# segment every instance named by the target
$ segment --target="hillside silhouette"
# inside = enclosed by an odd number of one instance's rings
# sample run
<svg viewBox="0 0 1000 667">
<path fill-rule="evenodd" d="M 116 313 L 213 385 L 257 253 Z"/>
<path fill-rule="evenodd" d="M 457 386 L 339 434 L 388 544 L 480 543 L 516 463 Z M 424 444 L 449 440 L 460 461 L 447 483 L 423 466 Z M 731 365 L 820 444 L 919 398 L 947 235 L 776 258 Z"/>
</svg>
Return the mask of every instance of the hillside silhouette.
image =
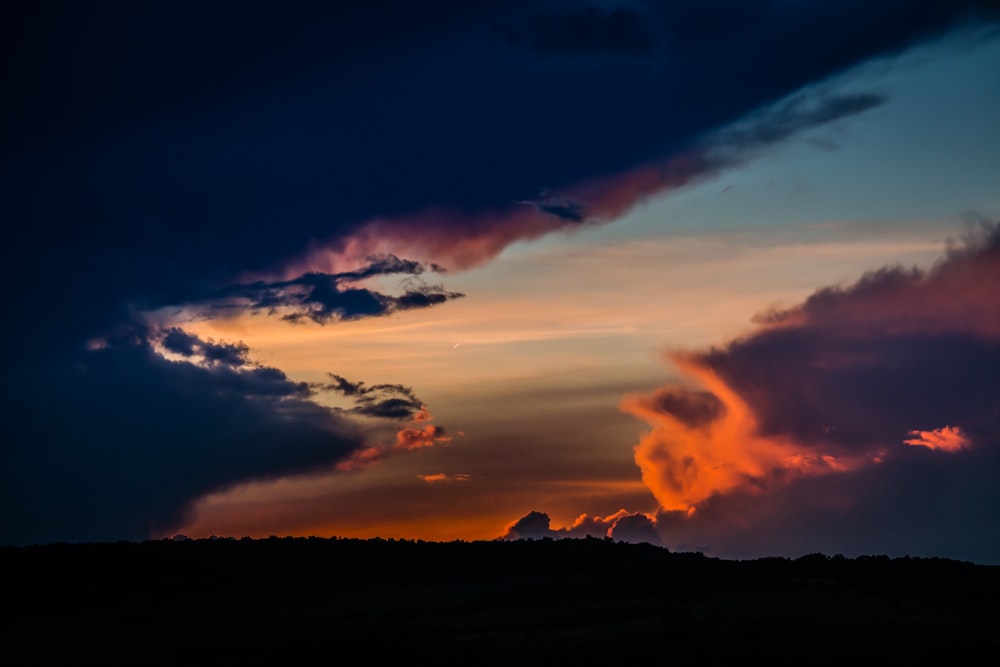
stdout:
<svg viewBox="0 0 1000 667">
<path fill-rule="evenodd" d="M 595 538 L 443 543 L 376 539 L 276 538 L 253 540 L 247 538 L 0 547 L 0 577 L 5 618 L 0 635 L 0 663 L 17 664 L 100 662 L 269 664 L 318 659 L 337 661 L 356 654 L 367 660 L 403 659 L 440 664 L 500 664 L 515 660 L 595 663 L 623 659 L 692 660 L 763 659 L 781 663 L 832 664 L 859 658 L 890 663 L 970 660 L 1000 650 L 1000 568 L 944 559 L 811 556 L 732 561 Z"/>
</svg>

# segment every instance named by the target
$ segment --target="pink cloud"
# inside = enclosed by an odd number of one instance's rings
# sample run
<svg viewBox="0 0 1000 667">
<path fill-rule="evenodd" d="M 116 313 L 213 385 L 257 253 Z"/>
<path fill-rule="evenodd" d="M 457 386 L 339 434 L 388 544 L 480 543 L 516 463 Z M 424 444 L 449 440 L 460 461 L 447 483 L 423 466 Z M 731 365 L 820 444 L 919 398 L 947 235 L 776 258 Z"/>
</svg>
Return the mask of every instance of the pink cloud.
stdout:
<svg viewBox="0 0 1000 667">
<path fill-rule="evenodd" d="M 971 446 L 971 439 L 958 427 L 946 426 L 928 431 L 912 430 L 908 434 L 915 437 L 903 441 L 906 445 L 923 447 L 934 450 L 949 452 L 958 452 Z"/>
</svg>

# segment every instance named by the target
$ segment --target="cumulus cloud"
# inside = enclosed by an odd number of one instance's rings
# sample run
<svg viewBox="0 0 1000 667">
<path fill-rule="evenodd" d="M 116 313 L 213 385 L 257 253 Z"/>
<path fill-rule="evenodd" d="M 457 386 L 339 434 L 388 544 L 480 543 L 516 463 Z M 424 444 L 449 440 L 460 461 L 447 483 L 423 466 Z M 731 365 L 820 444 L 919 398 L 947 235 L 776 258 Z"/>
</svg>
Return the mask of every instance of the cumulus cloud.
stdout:
<svg viewBox="0 0 1000 667">
<path fill-rule="evenodd" d="M 47 400 L 39 405 L 28 393 L 9 398 L 11 434 L 3 448 L 0 482 L 3 507 L 0 533 L 7 542 L 22 543 L 68 540 L 139 539 L 175 529 L 190 517 L 194 500 L 243 482 L 328 470 L 366 446 L 366 434 L 333 410 L 314 402 L 309 386 L 289 379 L 280 369 L 249 363 L 241 347 L 205 341 L 172 329 L 160 338 L 154 333 L 80 354 L 75 364 L 57 375 L 51 372 L 31 379 L 36 386 L 43 381 Z M 157 342 L 185 358 L 173 361 L 159 354 Z"/>
<path fill-rule="evenodd" d="M 671 387 L 649 396 L 629 396 L 621 403 L 624 410 L 647 421 L 654 429 L 636 446 L 635 457 L 645 482 L 665 510 L 688 510 L 715 494 L 748 488 L 763 488 L 791 475 L 812 474 L 847 468 L 849 464 L 825 450 L 811 450 L 782 435 L 761 435 L 758 419 L 751 406 L 716 373 L 697 364 L 695 360 L 677 356 L 673 360 L 677 368 L 700 387 L 691 393 L 696 396 L 709 392 L 718 402 L 718 416 L 709 421 L 691 422 L 686 419 L 687 413 L 674 414 L 670 409 L 678 403 L 656 400 L 664 393 L 677 394 L 683 389 Z"/>
<path fill-rule="evenodd" d="M 548 514 L 532 510 L 524 516 L 508 525 L 507 529 L 504 535 L 504 539 L 534 539 L 551 538 L 557 535 L 550 527 L 551 520 Z"/>
<path fill-rule="evenodd" d="M 655 522 L 655 517 L 640 513 L 631 513 L 623 509 L 615 513 L 604 517 L 582 514 L 569 526 L 553 529 L 549 515 L 543 512 L 533 511 L 508 525 L 502 538 L 509 540 L 524 539 L 597 537 L 632 543 L 646 543 L 663 546 Z"/>
<path fill-rule="evenodd" d="M 902 496 L 933 494 L 926 476 L 936 471 L 939 490 L 953 485 L 943 477 L 960 474 L 976 480 L 985 472 L 997 476 L 1000 386 L 1000 304 L 994 289 L 1000 282 L 1000 225 L 983 221 L 929 269 L 891 267 L 870 272 L 852 285 L 822 288 L 797 307 L 757 318 L 759 328 L 725 345 L 702 352 L 676 352 L 670 358 L 687 382 L 624 398 L 622 408 L 652 426 L 634 449 L 644 481 L 662 506 L 661 531 L 719 520 L 723 510 L 744 515 L 768 506 L 767 500 L 746 500 L 766 495 L 810 497 L 809 488 L 835 488 L 828 498 L 873 495 L 868 486 L 884 476 Z M 951 452 L 954 465 L 923 457 L 918 450 Z M 910 525 L 915 515 L 901 512 L 898 525 Z M 975 508 L 954 506 L 953 512 L 975 514 Z M 851 501 L 845 501 L 850 513 L 863 511 Z M 981 487 L 975 492 L 994 498 L 995 493 Z M 976 475 L 959 470 L 977 465 Z M 948 507 L 954 499 L 939 498 Z"/>
<path fill-rule="evenodd" d="M 621 542 L 654 544 L 660 547 L 661 539 L 658 533 L 654 522 L 649 516 L 639 513 L 632 513 L 618 518 L 614 523 L 609 534 L 613 540 Z"/>
</svg>

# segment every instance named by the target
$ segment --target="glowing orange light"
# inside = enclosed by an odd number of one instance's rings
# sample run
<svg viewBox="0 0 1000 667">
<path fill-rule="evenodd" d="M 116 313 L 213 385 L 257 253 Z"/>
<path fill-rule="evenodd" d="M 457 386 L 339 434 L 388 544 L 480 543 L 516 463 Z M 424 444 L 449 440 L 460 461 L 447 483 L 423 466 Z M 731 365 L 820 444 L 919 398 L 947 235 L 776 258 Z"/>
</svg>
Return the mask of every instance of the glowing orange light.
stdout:
<svg viewBox="0 0 1000 667">
<path fill-rule="evenodd" d="M 683 373 L 697 382 L 720 401 L 722 409 L 707 422 L 692 425 L 660 406 L 653 396 L 627 396 L 621 405 L 624 410 L 647 421 L 653 428 L 635 448 L 635 460 L 641 471 L 644 482 L 665 510 L 678 510 L 692 513 L 696 505 L 714 495 L 738 490 L 759 491 L 773 483 L 778 472 L 782 478 L 845 471 L 856 467 L 862 460 L 848 460 L 817 452 L 813 448 L 784 437 L 764 436 L 759 433 L 756 418 L 748 404 L 715 372 L 691 358 L 676 356 L 674 361 Z"/>
<path fill-rule="evenodd" d="M 927 431 L 913 430 L 908 434 L 915 437 L 903 441 L 906 445 L 923 447 L 934 450 L 950 452 L 958 452 L 971 446 L 971 439 L 958 427 L 952 427 L 947 425 L 942 428 Z"/>
</svg>

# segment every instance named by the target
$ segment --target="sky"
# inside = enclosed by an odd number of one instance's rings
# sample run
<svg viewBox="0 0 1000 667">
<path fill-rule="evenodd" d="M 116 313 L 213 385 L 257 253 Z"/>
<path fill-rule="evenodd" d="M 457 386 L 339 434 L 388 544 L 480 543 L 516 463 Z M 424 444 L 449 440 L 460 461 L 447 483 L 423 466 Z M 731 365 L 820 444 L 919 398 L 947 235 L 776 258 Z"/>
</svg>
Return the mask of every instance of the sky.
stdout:
<svg viewBox="0 0 1000 667">
<path fill-rule="evenodd" d="M 374 1 L 353 3 L 179 2 L 36 3 L 3 9 L 2 187 L 5 381 L 1 386 L 0 544 L 223 536 L 306 535 L 441 540 L 598 536 L 729 558 L 824 554 L 937 556 L 1000 564 L 1000 70 L 1000 12 L 994 2 L 732 0 L 428 3 Z"/>
</svg>

